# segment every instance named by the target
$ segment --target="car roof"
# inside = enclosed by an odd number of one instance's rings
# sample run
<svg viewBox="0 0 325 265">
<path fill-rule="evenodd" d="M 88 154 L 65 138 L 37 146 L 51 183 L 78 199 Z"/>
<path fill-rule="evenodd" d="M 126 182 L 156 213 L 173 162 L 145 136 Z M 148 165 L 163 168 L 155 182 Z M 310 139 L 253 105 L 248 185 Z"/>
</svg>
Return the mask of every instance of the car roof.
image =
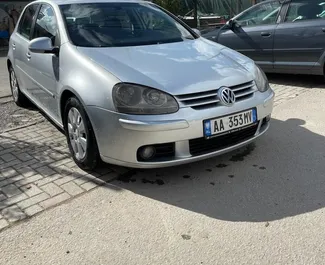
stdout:
<svg viewBox="0 0 325 265">
<path fill-rule="evenodd" d="M 46 2 L 51 2 L 57 4 L 57 5 L 70 4 L 74 4 L 91 3 L 131 3 L 148 2 L 144 0 L 49 0 Z"/>
</svg>

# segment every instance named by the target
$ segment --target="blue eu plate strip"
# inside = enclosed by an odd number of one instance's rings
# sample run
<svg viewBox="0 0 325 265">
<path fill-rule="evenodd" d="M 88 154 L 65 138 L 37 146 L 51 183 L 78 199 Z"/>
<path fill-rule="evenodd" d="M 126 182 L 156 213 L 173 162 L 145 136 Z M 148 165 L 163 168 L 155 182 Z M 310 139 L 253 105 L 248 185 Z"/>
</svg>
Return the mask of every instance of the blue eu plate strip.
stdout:
<svg viewBox="0 0 325 265">
<path fill-rule="evenodd" d="M 252 117 L 254 124 L 257 120 L 257 111 L 255 107 L 253 110 L 252 108 Z"/>
<path fill-rule="evenodd" d="M 204 121 L 204 128 L 205 136 L 209 137 L 210 136 L 212 135 L 211 128 L 211 124 L 210 120 L 206 120 L 208 121 Z"/>
</svg>

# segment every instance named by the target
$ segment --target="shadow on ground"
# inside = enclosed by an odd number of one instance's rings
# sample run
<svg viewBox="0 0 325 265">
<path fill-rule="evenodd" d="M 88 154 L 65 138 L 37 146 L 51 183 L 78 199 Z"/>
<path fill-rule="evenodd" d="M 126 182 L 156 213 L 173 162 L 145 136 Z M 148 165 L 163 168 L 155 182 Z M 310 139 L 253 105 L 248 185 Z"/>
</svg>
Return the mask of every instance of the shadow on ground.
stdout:
<svg viewBox="0 0 325 265">
<path fill-rule="evenodd" d="M 320 209 L 325 206 L 325 180 L 324 176 L 325 168 L 324 160 L 325 140 L 323 136 L 313 133 L 302 126 L 306 123 L 302 120 L 290 119 L 285 122 L 273 119 L 270 131 L 254 144 L 233 153 L 216 158 L 188 165 L 166 169 L 137 171 L 134 175 L 113 182 L 119 187 L 127 189 L 140 195 L 190 211 L 206 215 L 213 218 L 230 221 L 259 222 L 271 221 L 302 214 Z"/>
<path fill-rule="evenodd" d="M 121 188 L 108 183 L 119 176 L 123 176 L 127 171 L 123 168 L 117 167 L 109 167 L 105 164 L 101 164 L 95 171 L 82 171 L 73 161 L 68 150 L 64 135 L 54 127 L 49 126 L 44 122 L 34 126 L 40 126 L 37 131 L 40 135 L 35 135 L 27 129 L 34 127 L 24 128 L 10 132 L 0 134 L 0 213 L 9 220 L 20 220 L 26 217 L 21 210 L 17 206 L 21 200 L 21 196 L 27 196 L 18 191 L 18 188 L 31 193 L 35 186 L 42 189 L 42 186 L 52 182 L 59 181 L 57 185 L 61 185 L 70 181 L 74 181 L 79 186 L 88 183 L 84 189 L 87 191 L 97 186 L 103 186 L 115 191 L 121 191 Z M 26 137 L 26 133 L 32 135 Z M 2 190 L 6 190 L 5 194 Z"/>
<path fill-rule="evenodd" d="M 10 102 L 0 103 L 0 111 L 1 115 L 0 124 L 0 134 L 4 131 L 22 126 L 24 126 L 31 123 L 40 122 L 44 120 L 44 117 L 41 115 L 36 107 L 31 104 L 30 103 L 28 107 L 22 108 L 17 107 L 15 103 L 12 101 L 8 101 Z"/>
<path fill-rule="evenodd" d="M 306 88 L 315 88 L 313 87 L 321 88 L 325 88 L 325 81 L 323 76 L 305 75 L 300 75 L 280 74 L 267 74 L 270 83 L 278 85 L 288 86 L 292 86 Z"/>
</svg>

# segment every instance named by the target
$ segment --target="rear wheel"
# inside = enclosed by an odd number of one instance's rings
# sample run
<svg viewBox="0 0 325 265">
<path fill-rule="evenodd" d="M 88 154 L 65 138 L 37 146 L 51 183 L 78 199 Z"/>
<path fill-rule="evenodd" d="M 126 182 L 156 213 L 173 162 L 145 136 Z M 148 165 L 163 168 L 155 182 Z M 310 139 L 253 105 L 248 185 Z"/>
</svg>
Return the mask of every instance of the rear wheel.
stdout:
<svg viewBox="0 0 325 265">
<path fill-rule="evenodd" d="M 64 126 L 67 138 L 68 145 L 71 153 L 76 164 L 81 168 L 85 170 L 91 170 L 95 168 L 98 164 L 100 160 L 98 148 L 95 136 L 89 119 L 86 113 L 84 108 L 81 103 L 77 98 L 73 97 L 68 99 L 65 106 L 64 117 Z"/>
<path fill-rule="evenodd" d="M 17 106 L 24 107 L 28 105 L 29 101 L 25 95 L 21 92 L 19 86 L 15 71 L 14 70 L 12 66 L 10 66 L 9 71 L 9 73 L 10 85 L 13 99 Z"/>
</svg>

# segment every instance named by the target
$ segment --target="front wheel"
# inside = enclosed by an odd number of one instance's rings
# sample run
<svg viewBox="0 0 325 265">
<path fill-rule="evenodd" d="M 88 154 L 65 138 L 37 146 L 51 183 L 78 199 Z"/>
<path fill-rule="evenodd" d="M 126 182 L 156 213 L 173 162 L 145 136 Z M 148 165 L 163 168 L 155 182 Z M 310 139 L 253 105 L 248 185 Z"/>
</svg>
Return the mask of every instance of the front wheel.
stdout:
<svg viewBox="0 0 325 265">
<path fill-rule="evenodd" d="M 73 97 L 67 100 L 65 107 L 64 116 L 64 126 L 67 138 L 68 145 L 71 153 L 75 162 L 81 169 L 88 170 L 92 170 L 97 166 L 100 159 L 99 154 L 98 148 L 95 136 L 89 119 L 86 113 L 84 108 L 81 103 L 77 98 Z"/>
<path fill-rule="evenodd" d="M 19 86 L 15 71 L 14 70 L 12 66 L 10 66 L 9 70 L 9 74 L 10 84 L 12 95 L 14 102 L 20 107 L 24 107 L 28 105 L 29 101 L 25 95 L 21 92 Z"/>
</svg>

